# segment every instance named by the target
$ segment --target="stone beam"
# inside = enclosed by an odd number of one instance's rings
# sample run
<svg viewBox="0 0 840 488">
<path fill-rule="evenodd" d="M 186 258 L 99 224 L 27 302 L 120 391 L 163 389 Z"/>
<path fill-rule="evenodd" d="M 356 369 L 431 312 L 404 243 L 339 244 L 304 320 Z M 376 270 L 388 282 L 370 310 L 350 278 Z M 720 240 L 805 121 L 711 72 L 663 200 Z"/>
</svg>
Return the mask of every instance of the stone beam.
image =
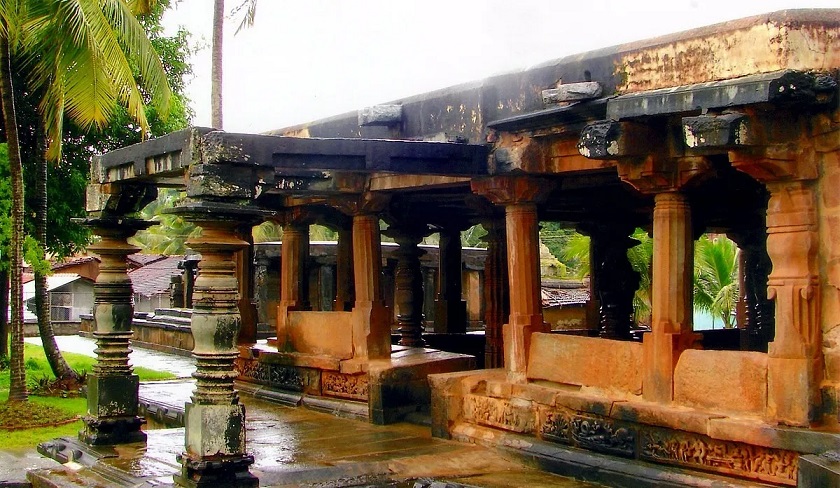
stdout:
<svg viewBox="0 0 840 488">
<path fill-rule="evenodd" d="M 195 161 L 199 159 L 201 154 L 199 146 L 201 136 L 213 130 L 206 128 L 195 127 L 172 133 L 140 143 L 111 151 L 101 156 L 93 158 L 91 170 L 91 180 L 95 183 L 106 183 L 145 177 L 165 176 L 180 172 Z"/>
<path fill-rule="evenodd" d="M 618 120 L 642 116 L 665 115 L 764 103 L 795 103 L 801 106 L 827 103 L 833 100 L 837 85 L 835 80 L 829 76 L 792 70 L 782 70 L 773 72 L 747 76 L 723 81 L 715 81 L 647 91 L 620 96 L 609 100 L 607 107 L 607 119 Z"/>
<path fill-rule="evenodd" d="M 335 171 L 417 173 L 459 176 L 487 174 L 487 149 L 482 145 L 475 145 L 441 142 L 404 141 L 369 139 L 319 139 L 213 132 L 206 135 L 203 140 L 203 162 L 208 163 L 222 162 L 271 166 L 279 170 Z"/>
</svg>

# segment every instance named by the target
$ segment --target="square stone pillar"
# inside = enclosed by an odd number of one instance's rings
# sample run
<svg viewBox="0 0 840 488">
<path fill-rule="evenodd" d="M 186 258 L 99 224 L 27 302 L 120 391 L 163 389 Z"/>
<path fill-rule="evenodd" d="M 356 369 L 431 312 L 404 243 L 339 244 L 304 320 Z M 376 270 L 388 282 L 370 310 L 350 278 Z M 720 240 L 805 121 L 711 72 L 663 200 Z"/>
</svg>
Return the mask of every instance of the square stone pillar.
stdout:
<svg viewBox="0 0 840 488">
<path fill-rule="evenodd" d="M 288 223 L 284 226 L 281 250 L 280 293 L 277 317 L 277 344 L 278 350 L 283 350 L 288 341 L 286 323 L 288 310 L 307 310 L 309 293 L 308 276 L 306 265 L 309 255 L 309 228 L 308 224 Z"/>
<path fill-rule="evenodd" d="M 381 278 L 382 271 L 381 240 L 378 216 L 366 213 L 359 213 L 353 216 L 353 259 L 355 298 L 353 325 L 353 337 L 354 357 L 374 359 L 389 358 L 391 353 L 390 332 L 390 320 L 382 299 Z"/>
<path fill-rule="evenodd" d="M 435 332 L 442 333 L 466 333 L 467 310 L 466 303 L 462 298 L 462 253 L 460 237 L 460 230 L 456 227 L 446 227 L 440 231 L 439 240 L 439 261 L 438 286 L 435 303 Z"/>
<path fill-rule="evenodd" d="M 547 332 L 548 328 L 543 319 L 541 303 L 541 279 L 539 263 L 539 228 L 536 202 L 543 200 L 554 187 L 551 182 L 537 178 L 506 176 L 471 181 L 472 191 L 486 197 L 493 203 L 504 205 L 505 211 L 508 279 L 510 294 L 510 311 L 509 322 L 503 329 L 505 366 L 511 382 L 526 382 L 531 333 Z"/>
<path fill-rule="evenodd" d="M 333 310 L 338 311 L 351 311 L 354 301 L 353 250 L 352 241 L 353 237 L 351 228 L 340 228 L 338 231 L 338 241 L 336 253 L 336 290 Z"/>
<path fill-rule="evenodd" d="M 772 157 L 751 151 L 744 153 L 730 152 L 730 159 L 734 167 L 765 183 L 770 196 L 766 217 L 767 231 L 766 249 L 773 266 L 767 284 L 767 298 L 775 304 L 775 335 L 768 348 L 767 420 L 783 424 L 804 427 L 819 419 L 818 411 L 821 404 L 820 384 L 823 376 L 823 363 L 821 319 L 821 296 L 819 260 L 819 232 L 816 182 L 819 174 L 815 153 L 797 148 L 789 154 L 772 153 Z"/>
<path fill-rule="evenodd" d="M 485 324 L 485 369 L 504 367 L 504 351 L 502 333 L 503 324 L 508 321 L 509 313 L 509 294 L 507 272 L 507 255 L 505 243 L 506 236 L 503 219 L 487 221 L 482 223 L 488 233 L 483 239 L 487 244 L 487 254 L 485 259 L 483 297 L 485 308 L 484 320 Z"/>
<path fill-rule="evenodd" d="M 646 400 L 667 403 L 673 400 L 674 369 L 682 351 L 693 346 L 699 337 L 693 331 L 692 287 L 693 283 L 693 241 L 690 209 L 685 196 L 676 190 L 656 194 L 653 216 L 653 260 L 651 300 L 652 304 L 652 331 L 646 334 L 643 341 L 644 361 L 643 395 Z"/>
<path fill-rule="evenodd" d="M 820 316 L 820 290 L 818 260 L 819 240 L 814 187 L 811 181 L 768 182 L 767 187 L 770 192 L 767 215 L 767 250 L 772 262 L 772 269 L 768 283 L 768 297 L 775 302 L 775 337 L 768 347 L 768 418 L 781 423 L 804 427 L 816 420 L 822 367 Z"/>
<path fill-rule="evenodd" d="M 126 257 L 140 250 L 126 242 L 127 238 L 134 235 L 136 231 L 148 227 L 151 223 L 140 220 L 121 218 L 88 219 L 87 223 L 102 239 L 89 248 L 100 256 L 100 271 L 94 285 L 94 314 L 97 363 L 87 377 L 88 391 L 87 413 L 83 419 L 84 426 L 79 435 L 80 440 L 91 445 L 116 444 L 146 441 L 146 434 L 140 430 L 143 420 L 138 415 L 138 394 L 139 380 L 129 364 L 129 343 L 132 336 L 132 323 L 134 310 L 132 285 L 127 273 Z"/>
</svg>

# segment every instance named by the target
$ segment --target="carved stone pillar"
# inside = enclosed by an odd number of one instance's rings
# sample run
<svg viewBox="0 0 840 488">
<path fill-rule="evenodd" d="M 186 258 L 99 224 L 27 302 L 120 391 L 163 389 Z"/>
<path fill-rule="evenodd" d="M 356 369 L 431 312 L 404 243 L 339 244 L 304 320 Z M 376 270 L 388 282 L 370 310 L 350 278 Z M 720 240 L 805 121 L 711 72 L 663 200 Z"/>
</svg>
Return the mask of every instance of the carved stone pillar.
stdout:
<svg viewBox="0 0 840 488">
<path fill-rule="evenodd" d="M 382 300 L 381 279 L 382 266 L 381 241 L 378 216 L 367 213 L 357 213 L 353 218 L 353 242 L 355 299 L 353 341 L 355 357 L 365 357 L 371 359 L 386 358 L 390 357 L 390 318 Z"/>
<path fill-rule="evenodd" d="M 427 233 L 425 227 L 412 228 L 397 227 L 388 229 L 388 235 L 394 238 L 400 248 L 394 253 L 397 259 L 395 275 L 395 306 L 397 314 L 398 332 L 400 336 L 399 345 L 414 347 L 423 347 L 425 343 L 422 337 L 424 317 L 423 312 L 423 278 L 421 268 L 420 257 L 426 252 L 418 248 L 418 244 Z"/>
<path fill-rule="evenodd" d="M 484 239 L 487 244 L 484 273 L 484 291 L 483 298 L 485 306 L 485 369 L 504 367 L 504 350 L 502 336 L 502 330 L 503 324 L 507 323 L 509 314 L 509 296 L 504 221 L 499 220 L 485 222 L 484 226 L 487 231 Z"/>
<path fill-rule="evenodd" d="M 435 332 L 442 333 L 466 333 L 466 303 L 462 298 L 462 252 L 460 238 L 460 230 L 456 227 L 445 227 L 439 233 L 439 263 L 438 286 L 435 303 Z"/>
<path fill-rule="evenodd" d="M 309 238 L 308 225 L 289 224 L 284 227 L 281 251 L 281 280 L 280 303 L 293 310 L 306 310 L 308 306 L 308 275 L 306 267 L 309 256 Z"/>
<path fill-rule="evenodd" d="M 347 311 L 351 310 L 354 302 L 353 281 L 353 264 L 352 229 L 348 229 L 341 228 L 338 232 L 338 240 L 336 256 L 336 296 L 334 304 L 334 310 L 339 311 Z"/>
<path fill-rule="evenodd" d="M 541 304 L 539 254 L 538 220 L 536 202 L 547 196 L 554 186 L 548 181 L 524 177 L 494 177 L 483 180 L 475 180 L 471 183 L 473 191 L 487 197 L 492 203 L 505 205 L 506 236 L 510 298 L 510 318 L 504 329 L 505 364 L 510 380 L 514 382 L 526 381 L 527 363 L 531 334 L 548 330 L 543 318 Z"/>
<path fill-rule="evenodd" d="M 233 383 L 238 374 L 234 368 L 234 359 L 240 354 L 235 342 L 240 330 L 239 287 L 236 270 L 235 254 L 249 245 L 237 236 L 236 229 L 242 214 L 224 215 L 221 211 L 214 215 L 221 220 L 211 220 L 205 215 L 191 214 L 189 207 L 178 209 L 202 228 L 201 236 L 187 241 L 187 245 L 201 254 L 194 294 L 194 309 L 191 321 L 191 327 L 195 345 L 193 355 L 196 359 L 196 388 L 185 410 L 185 451 L 177 457 L 182 466 L 181 472 L 174 477 L 179 486 L 208 486 L 257 487 L 259 481 L 248 471 L 254 457 L 246 454 L 245 407 L 240 403 Z"/>
<path fill-rule="evenodd" d="M 790 425 L 807 426 L 816 417 L 815 406 L 819 404 L 819 384 L 821 380 L 821 369 L 820 291 L 818 261 L 819 237 L 817 226 L 816 197 L 812 181 L 768 182 L 767 187 L 770 193 L 767 215 L 767 250 L 773 264 L 768 284 L 768 299 L 775 301 L 775 339 L 769 344 L 768 375 L 768 418 Z"/>
<path fill-rule="evenodd" d="M 257 312 L 254 298 L 254 256 L 252 232 L 252 224 L 242 224 L 238 229 L 238 237 L 249 244 L 246 247 L 238 251 L 235 255 L 237 279 L 239 286 L 239 301 L 238 305 L 241 315 L 241 329 L 236 342 L 240 345 L 252 345 L 256 343 L 257 337 Z"/>
<path fill-rule="evenodd" d="M 627 256 L 628 249 L 640 243 L 628 236 L 632 229 L 616 222 L 585 226 L 581 230 L 590 236 L 593 291 L 599 304 L 599 337 L 613 339 L 628 339 L 633 322 L 633 297 L 639 285 L 640 278 L 637 272 L 633 269 Z"/>
<path fill-rule="evenodd" d="M 134 312 L 132 284 L 127 274 L 126 257 L 140 250 L 127 243 L 127 238 L 134 235 L 136 231 L 148 227 L 151 223 L 139 220 L 119 218 L 87 219 L 87 223 L 102 240 L 89 247 L 101 258 L 100 271 L 94 285 L 94 314 L 97 363 L 87 377 L 88 391 L 87 413 L 83 419 L 84 426 L 79 435 L 80 440 L 90 445 L 116 444 L 145 441 L 147 435 L 139 429 L 144 421 L 138 416 L 138 393 L 139 381 L 129 364 L 129 343 L 133 334 L 131 326 Z"/>
<path fill-rule="evenodd" d="M 267 328 L 269 314 L 267 305 L 269 300 L 268 297 L 268 277 L 270 260 L 266 254 L 265 250 L 260 249 L 255 251 L 254 256 L 254 280 L 255 302 L 257 317 L 258 330 Z"/>
<path fill-rule="evenodd" d="M 789 160 L 776 150 L 771 157 L 754 153 L 730 153 L 730 159 L 734 167 L 765 183 L 770 196 L 766 216 L 767 234 L 766 249 L 773 267 L 768 280 L 767 298 L 775 303 L 775 335 L 768 348 L 768 401 L 767 419 L 784 424 L 805 427 L 817 419 L 821 401 L 819 387 L 822 380 L 822 337 L 820 323 L 821 308 L 818 253 L 819 249 L 819 235 L 815 181 L 819 175 L 814 154 L 796 149 L 788 154 Z"/>
<path fill-rule="evenodd" d="M 278 350 L 282 350 L 288 342 L 286 321 L 289 310 L 309 310 L 309 277 L 306 267 L 309 255 L 309 240 L 308 225 L 297 223 L 288 223 L 284 226 L 281 255 L 280 292 L 277 316 L 277 344 Z"/>
<path fill-rule="evenodd" d="M 644 336 L 644 356 L 645 364 L 643 394 L 646 400 L 666 403 L 673 399 L 674 368 L 682 351 L 693 346 L 698 337 L 693 332 L 692 288 L 693 276 L 693 242 L 690 207 L 683 194 L 675 190 L 656 194 L 653 216 L 653 260 L 651 300 L 652 331 Z"/>
<path fill-rule="evenodd" d="M 743 323 L 738 323 L 743 329 L 742 333 L 741 350 L 768 352 L 768 342 L 773 340 L 775 325 L 774 303 L 767 298 L 768 279 L 772 266 L 767 250 L 767 238 L 766 227 L 762 225 L 762 229 L 750 229 L 727 233 L 727 236 L 736 242 L 740 250 L 740 260 L 742 285 L 740 296 L 743 302 Z"/>
</svg>

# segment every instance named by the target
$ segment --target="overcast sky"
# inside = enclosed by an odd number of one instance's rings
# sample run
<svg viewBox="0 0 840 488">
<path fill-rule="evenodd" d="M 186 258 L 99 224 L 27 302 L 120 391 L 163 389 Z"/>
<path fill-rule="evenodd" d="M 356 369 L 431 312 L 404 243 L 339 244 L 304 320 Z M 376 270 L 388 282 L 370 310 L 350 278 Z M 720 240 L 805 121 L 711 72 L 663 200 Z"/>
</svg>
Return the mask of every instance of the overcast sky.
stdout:
<svg viewBox="0 0 840 488">
<path fill-rule="evenodd" d="M 738 18 L 790 8 L 840 8 L 839 0 L 541 0 L 259 0 L 255 26 L 233 36 L 239 19 L 228 19 L 224 47 L 224 129 L 236 132 L 260 132 L 301 123 L 412 95 L 519 69 L 563 56 Z M 188 92 L 195 112 L 194 125 L 209 126 L 210 48 L 213 0 L 181 0 L 176 10 L 169 12 L 164 20 L 168 30 L 182 24 L 193 34 L 192 43 L 197 50 L 192 57 L 194 75 L 188 82 Z M 228 12 L 241 0 L 226 0 Z"/>
</svg>

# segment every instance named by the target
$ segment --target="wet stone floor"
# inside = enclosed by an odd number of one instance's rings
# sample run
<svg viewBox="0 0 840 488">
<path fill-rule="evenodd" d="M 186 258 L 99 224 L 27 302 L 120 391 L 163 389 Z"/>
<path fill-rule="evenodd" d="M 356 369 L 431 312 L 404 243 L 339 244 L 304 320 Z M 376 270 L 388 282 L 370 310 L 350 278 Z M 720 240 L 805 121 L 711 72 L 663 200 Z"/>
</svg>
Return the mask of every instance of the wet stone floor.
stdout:
<svg viewBox="0 0 840 488">
<path fill-rule="evenodd" d="M 256 459 L 250 471 L 260 479 L 260 487 L 303 486 L 325 488 L 351 487 L 440 488 L 471 487 L 506 488 L 519 486 L 580 488 L 599 486 L 558 476 L 530 468 L 503 456 L 499 451 L 479 446 L 432 438 L 428 427 L 404 423 L 385 426 L 373 425 L 363 421 L 338 417 L 326 413 L 269 403 L 243 395 L 248 417 L 247 434 L 248 450 Z M 114 449 L 119 456 L 101 459 L 98 467 L 69 474 L 54 471 L 46 475 L 54 479 L 66 476 L 80 481 L 86 477 L 85 487 L 103 476 L 109 486 L 116 486 L 116 479 L 123 486 L 169 486 L 179 467 L 175 460 L 183 448 L 184 429 L 148 429 L 148 443 L 118 446 Z"/>
</svg>

